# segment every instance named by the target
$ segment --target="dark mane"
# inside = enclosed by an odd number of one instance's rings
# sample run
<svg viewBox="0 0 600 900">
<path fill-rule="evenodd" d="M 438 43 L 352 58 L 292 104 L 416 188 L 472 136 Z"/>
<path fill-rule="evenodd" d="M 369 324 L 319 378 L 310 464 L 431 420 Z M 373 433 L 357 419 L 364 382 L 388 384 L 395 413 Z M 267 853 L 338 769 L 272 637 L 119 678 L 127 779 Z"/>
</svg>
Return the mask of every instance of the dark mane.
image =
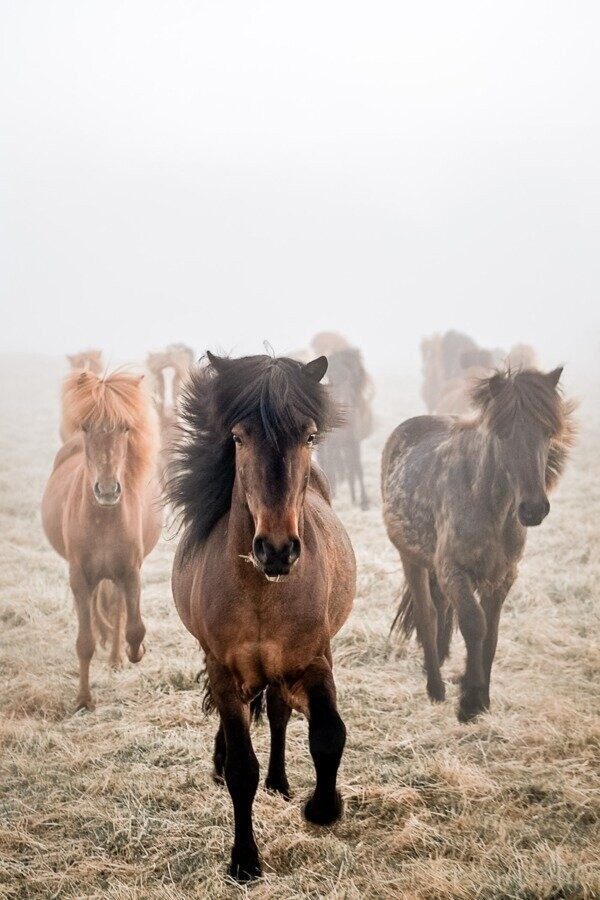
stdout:
<svg viewBox="0 0 600 900">
<path fill-rule="evenodd" d="M 229 510 L 235 475 L 235 448 L 230 430 L 235 424 L 244 423 L 256 429 L 266 442 L 281 453 L 301 437 L 307 423 L 314 419 L 320 437 L 339 424 L 339 412 L 326 387 L 322 385 L 297 360 L 260 355 L 234 359 L 212 356 L 209 365 L 203 361 L 191 373 L 181 400 L 181 432 L 170 469 L 167 491 L 168 498 L 179 513 L 181 524 L 185 527 L 184 550 L 189 552 L 205 539 L 220 518 Z"/>
<path fill-rule="evenodd" d="M 551 440 L 546 470 L 546 489 L 554 487 L 563 471 L 570 449 L 574 443 L 576 431 L 572 417 L 575 407 L 574 401 L 566 401 L 557 387 L 558 375 L 553 382 L 553 373 L 548 374 L 532 369 L 526 369 L 513 372 L 497 372 L 490 377 L 478 380 L 472 392 L 473 404 L 480 414 L 480 419 L 490 431 L 501 437 L 511 436 L 518 419 L 533 420 L 550 436 Z"/>
</svg>

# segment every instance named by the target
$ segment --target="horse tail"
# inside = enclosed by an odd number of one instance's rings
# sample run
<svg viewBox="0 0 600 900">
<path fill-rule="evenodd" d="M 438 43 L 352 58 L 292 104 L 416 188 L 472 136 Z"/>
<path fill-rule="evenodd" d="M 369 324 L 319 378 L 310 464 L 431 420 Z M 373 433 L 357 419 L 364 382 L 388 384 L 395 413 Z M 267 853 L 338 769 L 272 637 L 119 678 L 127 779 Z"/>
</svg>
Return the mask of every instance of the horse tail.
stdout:
<svg viewBox="0 0 600 900">
<path fill-rule="evenodd" d="M 434 573 L 430 571 L 429 576 L 430 595 L 438 613 L 438 649 L 440 665 L 447 658 L 455 625 L 454 608 L 445 598 Z M 416 628 L 414 617 L 413 600 L 409 585 L 405 584 L 398 610 L 390 628 L 390 635 L 396 630 L 400 629 L 406 638 L 410 637 Z"/>
<path fill-rule="evenodd" d="M 205 666 L 198 674 L 196 680 L 203 683 L 203 691 L 202 710 L 207 716 L 216 710 L 216 705 L 212 689 L 206 668 Z M 250 702 L 250 709 L 251 721 L 261 722 L 263 710 L 264 689 Z"/>
<path fill-rule="evenodd" d="M 396 630 L 400 629 L 406 638 L 410 637 L 415 629 L 415 625 L 413 607 L 413 598 L 408 584 L 405 584 L 400 603 L 396 614 L 390 629 L 390 635 Z"/>
</svg>

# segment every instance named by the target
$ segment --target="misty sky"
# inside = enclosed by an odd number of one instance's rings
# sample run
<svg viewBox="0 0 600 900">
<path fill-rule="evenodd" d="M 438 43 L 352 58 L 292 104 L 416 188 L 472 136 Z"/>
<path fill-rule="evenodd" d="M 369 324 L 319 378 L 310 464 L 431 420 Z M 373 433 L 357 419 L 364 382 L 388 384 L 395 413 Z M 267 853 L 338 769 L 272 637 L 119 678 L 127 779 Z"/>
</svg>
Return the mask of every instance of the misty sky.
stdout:
<svg viewBox="0 0 600 900">
<path fill-rule="evenodd" d="M 600 253 L 600 4 L 577 2 L 279 2 L 84 0 L 1 0 L 0 287 L 3 305 L 0 350 L 64 353 L 98 345 L 118 359 L 137 359 L 171 341 L 184 340 L 195 347 L 258 352 L 265 338 L 280 352 L 301 347 L 317 329 L 339 329 L 364 349 L 367 360 L 415 364 L 421 335 L 453 326 L 472 333 L 482 344 L 507 346 L 521 339 L 536 344 L 547 363 L 599 356 Z"/>
</svg>

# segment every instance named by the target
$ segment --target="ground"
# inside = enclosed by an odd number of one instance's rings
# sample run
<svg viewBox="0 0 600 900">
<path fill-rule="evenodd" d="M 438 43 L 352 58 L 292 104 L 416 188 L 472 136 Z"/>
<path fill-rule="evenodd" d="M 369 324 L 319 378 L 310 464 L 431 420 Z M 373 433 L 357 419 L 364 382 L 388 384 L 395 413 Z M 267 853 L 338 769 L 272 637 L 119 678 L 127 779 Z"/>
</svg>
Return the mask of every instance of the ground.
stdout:
<svg viewBox="0 0 600 900">
<path fill-rule="evenodd" d="M 304 823 L 300 807 L 314 780 L 304 720 L 294 714 L 289 731 L 289 778 L 295 797 L 288 803 L 260 788 L 255 803 L 256 832 L 266 876 L 251 888 L 239 888 L 224 875 L 232 836 L 229 794 L 211 780 L 211 753 L 216 721 L 203 715 L 196 676 L 203 663 L 194 641 L 181 625 L 172 603 L 168 578 L 177 537 L 167 534 L 144 565 L 143 611 L 148 630 L 146 655 L 139 665 L 116 674 L 108 671 L 106 651 L 98 651 L 92 665 L 96 712 L 72 714 L 76 690 L 75 619 L 65 566 L 46 543 L 40 524 L 40 497 L 58 445 L 58 388 L 62 365 L 51 358 L 0 358 L 2 384 L 0 470 L 2 554 L 0 560 L 0 897 L 227 898 L 247 894 L 255 898 L 572 898 L 600 896 L 599 826 L 600 821 L 598 588 L 600 571 L 600 421 L 583 425 L 578 446 L 543 526 L 530 534 L 521 573 L 504 610 L 492 688 L 492 711 L 474 725 L 460 725 L 453 714 L 457 690 L 451 679 L 462 669 L 463 643 L 457 635 L 446 671 L 449 701 L 435 707 L 427 701 L 418 646 L 388 636 L 401 585 L 400 563 L 382 528 L 379 500 L 379 457 L 385 437 L 397 422 L 421 410 L 416 377 L 379 379 L 377 431 L 364 448 L 372 508 L 364 514 L 340 496 L 337 507 L 350 532 L 358 556 L 358 595 L 352 616 L 335 641 L 334 656 L 340 710 L 349 732 L 339 778 L 346 810 L 339 824 L 321 831 Z M 255 743 L 264 776 L 268 730 L 265 724 L 255 727 Z M 592 419 L 597 405 L 588 400 L 581 406 L 580 421 Z"/>
</svg>

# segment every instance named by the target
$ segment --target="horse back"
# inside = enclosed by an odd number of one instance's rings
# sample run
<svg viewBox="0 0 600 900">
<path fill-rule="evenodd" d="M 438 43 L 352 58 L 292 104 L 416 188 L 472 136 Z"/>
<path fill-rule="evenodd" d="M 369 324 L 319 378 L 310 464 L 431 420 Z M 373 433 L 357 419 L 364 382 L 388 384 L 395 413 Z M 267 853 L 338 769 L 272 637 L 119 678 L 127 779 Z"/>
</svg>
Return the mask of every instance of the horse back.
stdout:
<svg viewBox="0 0 600 900">
<path fill-rule="evenodd" d="M 411 418 L 400 424 L 392 433 L 388 439 L 384 448 L 382 460 L 382 482 L 385 489 L 387 477 L 395 462 L 409 451 L 421 444 L 435 445 L 448 436 L 454 418 L 447 416 L 423 415 Z"/>
</svg>

